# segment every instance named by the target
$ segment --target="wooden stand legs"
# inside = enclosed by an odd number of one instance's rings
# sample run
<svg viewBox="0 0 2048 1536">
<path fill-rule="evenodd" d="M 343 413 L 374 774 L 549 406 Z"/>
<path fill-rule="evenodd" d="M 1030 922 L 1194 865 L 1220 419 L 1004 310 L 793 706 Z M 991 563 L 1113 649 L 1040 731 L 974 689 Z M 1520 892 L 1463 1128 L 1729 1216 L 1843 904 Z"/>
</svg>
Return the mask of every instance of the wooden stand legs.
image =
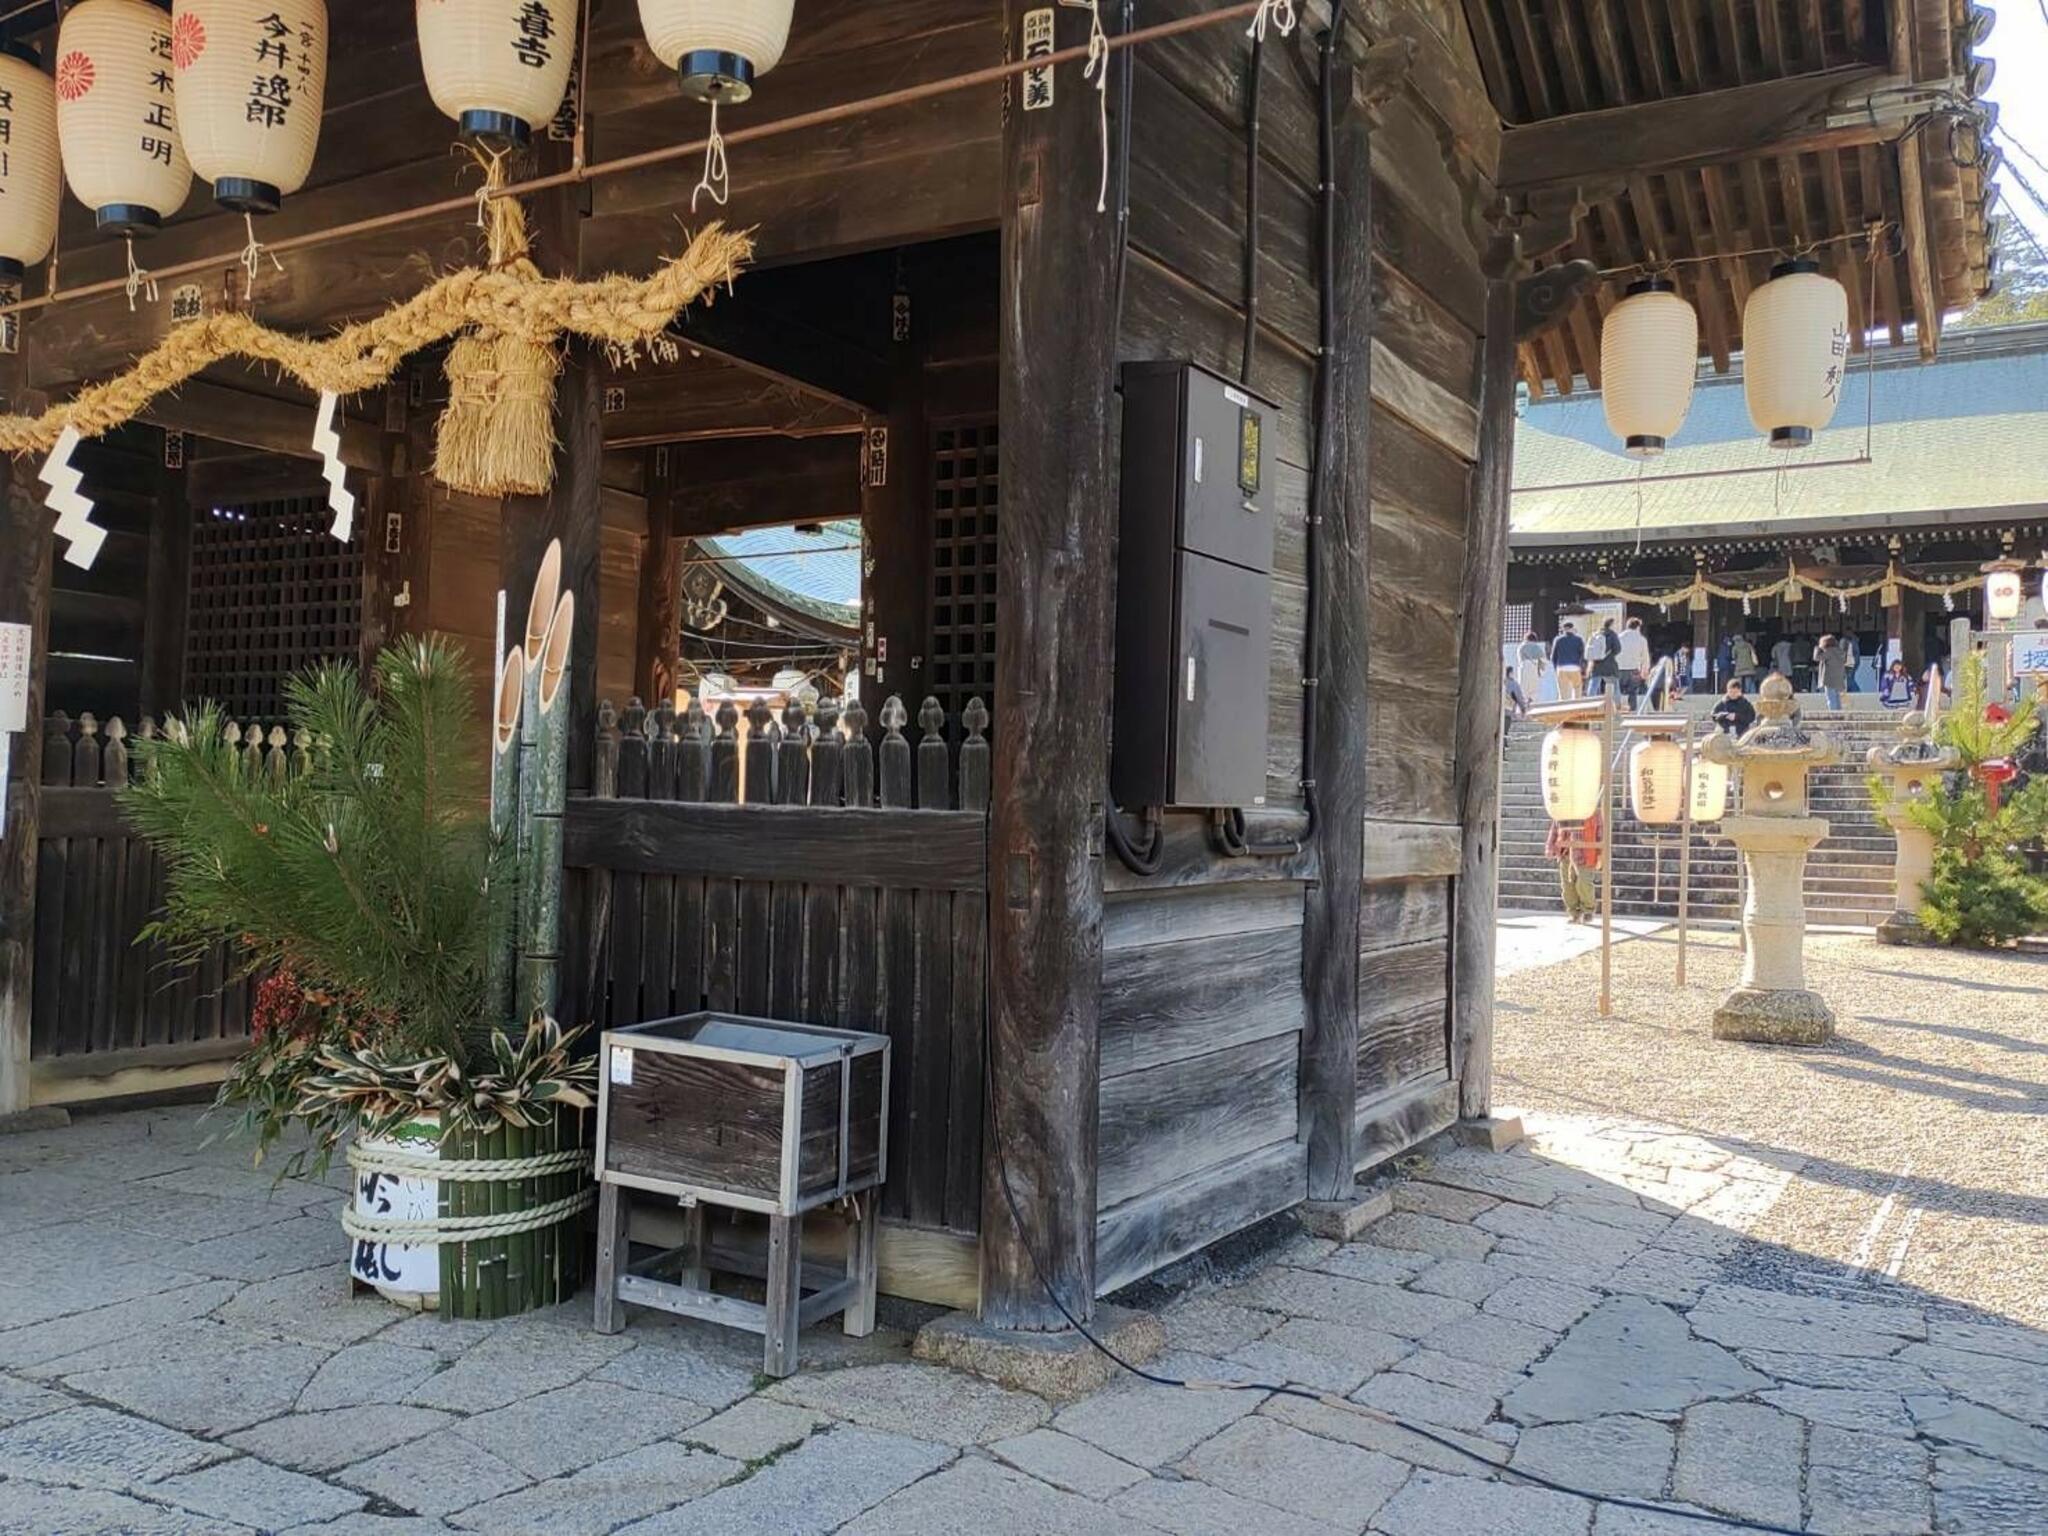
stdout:
<svg viewBox="0 0 2048 1536">
<path fill-rule="evenodd" d="M 704 1206 L 686 1209 L 682 1243 L 637 1266 L 629 1265 L 627 1197 L 621 1186 L 607 1181 L 600 1185 L 594 1327 L 598 1333 L 616 1333 L 624 1327 L 626 1304 L 642 1305 L 764 1335 L 763 1372 L 772 1377 L 785 1377 L 797 1369 L 802 1326 L 841 1311 L 846 1335 L 864 1338 L 876 1329 L 877 1217 L 873 1193 L 849 1200 L 843 1278 L 820 1266 L 806 1272 L 802 1258 L 802 1217 L 769 1216 L 765 1263 L 758 1247 L 747 1253 L 729 1248 L 714 1255 Z M 766 1293 L 761 1304 L 711 1290 L 714 1268 L 761 1279 Z"/>
</svg>

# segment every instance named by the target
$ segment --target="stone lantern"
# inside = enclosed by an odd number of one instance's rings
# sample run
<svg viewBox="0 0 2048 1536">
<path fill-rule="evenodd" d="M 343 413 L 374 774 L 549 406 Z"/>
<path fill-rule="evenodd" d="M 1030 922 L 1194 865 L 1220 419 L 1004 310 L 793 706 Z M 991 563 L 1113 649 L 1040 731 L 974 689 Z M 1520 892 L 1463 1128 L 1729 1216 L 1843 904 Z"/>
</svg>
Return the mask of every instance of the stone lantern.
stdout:
<svg viewBox="0 0 2048 1536">
<path fill-rule="evenodd" d="M 1822 1044 L 1832 1038 L 1836 1021 L 1826 1001 L 1805 987 L 1803 952 L 1805 921 L 1803 878 L 1808 853 L 1829 833 L 1829 823 L 1808 813 L 1809 772 L 1838 760 L 1839 746 L 1825 735 L 1805 730 L 1792 717 L 1794 706 L 1791 684 L 1775 674 L 1761 685 L 1757 724 L 1738 741 L 1718 734 L 1705 745 L 1703 755 L 1736 771 L 1742 784 L 1741 812 L 1723 818 L 1720 829 L 1744 861 L 1749 891 L 1742 919 L 1747 943 L 1742 979 L 1717 1008 L 1711 1029 L 1715 1038 L 1786 1044 Z"/>
<path fill-rule="evenodd" d="M 1896 744 L 1871 748 L 1866 761 L 1872 772 L 1889 777 L 1893 796 L 1883 815 L 1896 836 L 1895 883 L 1895 910 L 1876 929 L 1880 941 L 1896 944 L 1919 943 L 1925 936 L 1918 914 L 1918 892 L 1931 875 L 1935 837 L 1907 814 L 1911 803 L 1927 796 L 1943 774 L 1959 766 L 1960 756 L 1955 749 L 1932 742 L 1932 724 L 1925 713 L 1916 709 L 1903 716 Z"/>
</svg>

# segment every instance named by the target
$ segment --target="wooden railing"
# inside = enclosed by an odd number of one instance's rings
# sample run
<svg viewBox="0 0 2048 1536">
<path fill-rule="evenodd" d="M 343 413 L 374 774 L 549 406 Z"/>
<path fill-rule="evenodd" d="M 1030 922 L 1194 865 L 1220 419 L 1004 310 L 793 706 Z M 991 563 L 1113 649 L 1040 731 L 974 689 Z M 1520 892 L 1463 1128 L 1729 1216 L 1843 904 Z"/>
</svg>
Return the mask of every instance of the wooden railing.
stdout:
<svg viewBox="0 0 2048 1536">
<path fill-rule="evenodd" d="M 987 813 L 990 771 L 986 708 L 972 699 L 954 730 L 936 700 L 925 701 L 913 744 L 903 703 L 884 702 L 878 739 L 858 702 L 774 715 L 764 703 L 750 706 L 745 734 L 731 702 L 714 714 L 601 706 L 592 797 L 568 805 L 565 854 L 585 960 L 584 995 L 594 1018 L 609 1026 L 709 1009 L 887 1033 L 893 1041 L 886 1214 L 927 1225 L 973 1231 L 979 1221 Z"/>
<path fill-rule="evenodd" d="M 37 857 L 34 990 L 30 1062 L 63 1066 L 38 1075 L 37 1099 L 55 1101 L 203 1081 L 248 1033 L 252 985 L 235 979 L 224 947 L 209 951 L 195 968 L 172 966 L 161 945 L 135 942 L 164 901 L 164 871 L 155 850 L 127 827 L 115 795 L 138 768 L 124 721 L 81 714 L 75 722 L 61 711 L 45 719 Z M 246 746 L 254 771 L 283 773 L 289 750 L 282 727 L 229 727 Z M 154 736 L 155 723 L 145 717 L 139 735 Z"/>
</svg>

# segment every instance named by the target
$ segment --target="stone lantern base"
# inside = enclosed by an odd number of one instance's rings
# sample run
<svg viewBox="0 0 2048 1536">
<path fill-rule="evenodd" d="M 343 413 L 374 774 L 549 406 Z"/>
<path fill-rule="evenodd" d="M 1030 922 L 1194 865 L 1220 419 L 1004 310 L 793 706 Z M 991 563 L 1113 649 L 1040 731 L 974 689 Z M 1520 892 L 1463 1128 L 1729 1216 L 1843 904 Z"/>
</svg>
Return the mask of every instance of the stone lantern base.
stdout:
<svg viewBox="0 0 2048 1536">
<path fill-rule="evenodd" d="M 1880 942 L 1893 945 L 1924 945 L 1930 942 L 1926 930 L 1916 912 L 1896 911 L 1877 924 L 1876 936 Z"/>
<path fill-rule="evenodd" d="M 1829 1005 L 1814 991 L 1738 986 L 1724 999 L 1714 1014 L 1711 1032 L 1715 1039 L 1794 1045 L 1823 1045 L 1833 1040 L 1837 1023 Z"/>
</svg>

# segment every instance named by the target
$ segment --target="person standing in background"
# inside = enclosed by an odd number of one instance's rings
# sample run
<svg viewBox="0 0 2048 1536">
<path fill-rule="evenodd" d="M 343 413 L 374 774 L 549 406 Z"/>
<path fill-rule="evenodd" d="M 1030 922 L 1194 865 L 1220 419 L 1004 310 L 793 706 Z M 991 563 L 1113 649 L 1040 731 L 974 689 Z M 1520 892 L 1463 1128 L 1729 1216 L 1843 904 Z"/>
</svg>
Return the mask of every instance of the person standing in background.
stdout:
<svg viewBox="0 0 2048 1536">
<path fill-rule="evenodd" d="M 1650 647 L 1640 619 L 1631 617 L 1619 635 L 1611 640 L 1621 693 L 1631 706 L 1636 705 L 1642 697 L 1651 665 Z"/>
<path fill-rule="evenodd" d="M 1534 700 L 1539 696 L 1541 676 L 1547 664 L 1546 649 L 1535 631 L 1530 630 L 1518 649 L 1518 680 L 1525 699 Z"/>
<path fill-rule="evenodd" d="M 1682 642 L 1674 651 L 1671 696 L 1674 701 L 1684 698 L 1690 689 L 1692 658 L 1692 647 Z"/>
<path fill-rule="evenodd" d="M 1731 674 L 1724 682 L 1731 681 L 1740 683 L 1745 689 L 1754 685 L 1759 662 L 1755 648 L 1746 633 L 1739 633 L 1734 637 L 1731 647 Z"/>
<path fill-rule="evenodd" d="M 1793 675 L 1793 651 L 1791 639 L 1782 637 L 1773 644 L 1771 651 L 1772 667 L 1776 672 L 1790 680 Z"/>
<path fill-rule="evenodd" d="M 1843 708 L 1842 697 L 1846 682 L 1847 653 L 1836 635 L 1823 635 L 1814 654 L 1814 667 L 1817 682 L 1826 699 L 1827 707 L 1834 712 Z"/>
<path fill-rule="evenodd" d="M 1550 664 L 1556 673 L 1559 700 L 1579 698 L 1583 691 L 1585 643 L 1576 633 L 1572 624 L 1565 622 L 1551 645 Z"/>
<path fill-rule="evenodd" d="M 1568 919 L 1574 925 L 1590 921 L 1597 906 L 1597 894 L 1591 872 L 1599 868 L 1601 853 L 1601 816 L 1596 812 L 1575 828 L 1560 822 L 1553 822 L 1546 840 L 1546 856 L 1557 864 L 1562 898 Z"/>
<path fill-rule="evenodd" d="M 1611 618 L 1603 620 L 1600 628 L 1587 640 L 1586 657 L 1589 667 L 1588 695 L 1595 696 L 1614 690 L 1618 681 L 1617 650 L 1619 641 Z"/>
</svg>

